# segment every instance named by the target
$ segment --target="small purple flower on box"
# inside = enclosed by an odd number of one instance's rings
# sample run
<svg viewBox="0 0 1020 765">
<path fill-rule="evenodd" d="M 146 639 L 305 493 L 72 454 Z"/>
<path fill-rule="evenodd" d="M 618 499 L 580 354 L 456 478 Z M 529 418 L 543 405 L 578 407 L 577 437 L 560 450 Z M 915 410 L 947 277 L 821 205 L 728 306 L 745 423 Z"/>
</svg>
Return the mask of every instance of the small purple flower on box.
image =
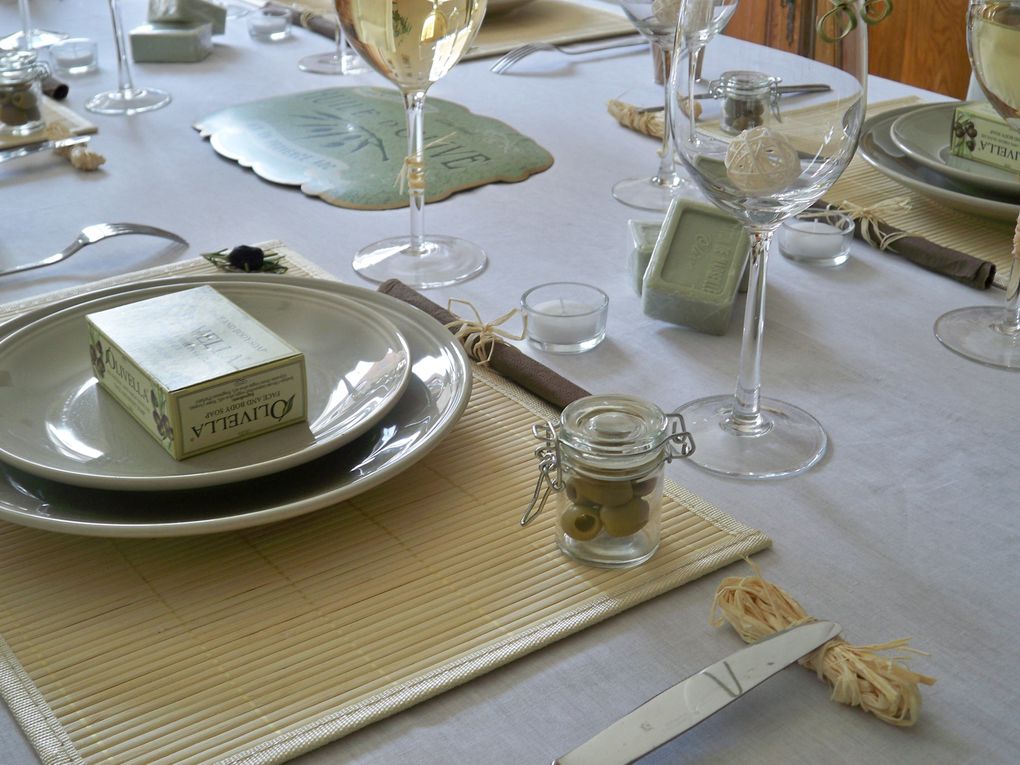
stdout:
<svg viewBox="0 0 1020 765">
<path fill-rule="evenodd" d="M 203 257 L 220 269 L 225 271 L 240 272 L 283 273 L 287 271 L 288 267 L 282 264 L 283 255 L 271 250 L 265 251 L 258 247 L 247 245 L 239 245 L 231 249 L 208 253 L 203 253 Z"/>
</svg>

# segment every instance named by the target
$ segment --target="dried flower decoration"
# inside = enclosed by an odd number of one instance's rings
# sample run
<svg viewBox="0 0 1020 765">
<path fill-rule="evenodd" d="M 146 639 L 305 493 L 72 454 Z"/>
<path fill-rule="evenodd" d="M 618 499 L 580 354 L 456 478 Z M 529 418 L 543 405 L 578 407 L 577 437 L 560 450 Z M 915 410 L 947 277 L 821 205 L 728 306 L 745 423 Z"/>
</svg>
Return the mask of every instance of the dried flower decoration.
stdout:
<svg viewBox="0 0 1020 765">
<path fill-rule="evenodd" d="M 273 250 L 265 251 L 258 247 L 247 245 L 239 245 L 231 249 L 202 254 L 207 260 L 221 270 L 235 272 L 285 273 L 289 268 L 282 264 L 283 255 Z"/>
</svg>

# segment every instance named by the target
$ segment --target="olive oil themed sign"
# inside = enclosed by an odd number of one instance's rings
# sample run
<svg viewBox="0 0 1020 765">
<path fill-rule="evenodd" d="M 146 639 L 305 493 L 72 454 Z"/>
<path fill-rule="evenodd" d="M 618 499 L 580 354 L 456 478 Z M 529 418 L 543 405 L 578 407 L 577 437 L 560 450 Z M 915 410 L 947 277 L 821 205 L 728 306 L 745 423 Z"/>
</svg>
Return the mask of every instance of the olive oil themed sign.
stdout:
<svg viewBox="0 0 1020 765">
<path fill-rule="evenodd" d="M 248 167 L 264 179 L 280 184 L 300 186 L 303 192 L 337 206 L 356 209 L 391 209 L 408 205 L 406 188 L 400 181 L 407 150 L 406 116 L 400 94 L 386 88 L 348 87 L 310 91 L 230 107 L 203 118 L 194 125 L 218 153 Z M 456 192 L 498 181 L 515 183 L 552 166 L 553 158 L 545 149 L 504 123 L 472 113 L 460 105 L 438 99 L 426 101 L 425 167 L 427 176 L 427 203 L 441 200 Z"/>
</svg>

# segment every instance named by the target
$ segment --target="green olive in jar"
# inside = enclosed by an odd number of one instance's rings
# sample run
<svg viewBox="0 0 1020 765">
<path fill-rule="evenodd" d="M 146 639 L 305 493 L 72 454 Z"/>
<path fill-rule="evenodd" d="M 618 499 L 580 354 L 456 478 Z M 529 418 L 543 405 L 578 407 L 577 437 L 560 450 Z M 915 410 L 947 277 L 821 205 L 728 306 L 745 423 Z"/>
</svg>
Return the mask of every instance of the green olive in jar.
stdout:
<svg viewBox="0 0 1020 765">
<path fill-rule="evenodd" d="M 638 498 L 633 498 L 624 504 L 602 507 L 599 514 L 604 530 L 612 537 L 625 537 L 637 533 L 648 523 L 650 510 L 649 505 L 645 500 Z"/>
<path fill-rule="evenodd" d="M 567 482 L 568 497 L 592 505 L 618 505 L 627 502 L 633 495 L 632 485 L 630 481 L 610 481 L 578 476 L 572 476 Z M 571 490 L 575 496 L 571 497 Z"/>
<path fill-rule="evenodd" d="M 0 122 L 10 126 L 18 126 L 26 124 L 29 120 L 28 116 L 24 111 L 9 104 L 0 107 Z"/>
<path fill-rule="evenodd" d="M 578 541 L 588 541 L 597 536 L 603 525 L 596 509 L 586 505 L 573 504 L 560 516 L 560 523 L 564 533 Z"/>
<path fill-rule="evenodd" d="M 634 497 L 644 497 L 654 492 L 658 486 L 659 480 L 656 475 L 641 480 L 637 480 L 632 483 Z"/>
<path fill-rule="evenodd" d="M 16 91 L 11 95 L 11 104 L 17 108 L 27 111 L 31 109 L 37 109 L 38 101 L 36 96 L 29 88 L 24 90 Z"/>
</svg>

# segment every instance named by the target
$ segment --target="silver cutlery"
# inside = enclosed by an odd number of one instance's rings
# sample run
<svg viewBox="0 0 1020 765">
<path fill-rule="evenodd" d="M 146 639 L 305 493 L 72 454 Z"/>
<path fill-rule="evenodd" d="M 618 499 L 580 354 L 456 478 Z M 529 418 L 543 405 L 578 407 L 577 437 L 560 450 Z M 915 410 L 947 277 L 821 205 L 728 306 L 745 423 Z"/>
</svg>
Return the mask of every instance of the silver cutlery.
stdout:
<svg viewBox="0 0 1020 765">
<path fill-rule="evenodd" d="M 174 233 L 155 227 L 132 223 L 102 223 L 84 227 L 69 245 L 59 252 L 39 261 L 14 267 L 4 270 L 0 270 L 0 276 L 3 276 L 39 268 L 58 263 L 68 258 L 86 246 L 103 240 L 112 237 L 130 234 L 138 234 L 159 237 L 187 245 L 187 241 Z"/>
<path fill-rule="evenodd" d="M 831 91 L 831 86 L 819 83 L 782 86 L 777 86 L 775 90 L 777 94 L 781 96 L 788 95 L 795 95 L 827 92 Z M 710 92 L 698 93 L 693 96 L 694 100 L 714 99 L 719 97 L 716 93 L 709 91 Z M 664 110 L 664 105 L 656 105 L 654 106 L 644 107 L 637 109 L 637 113 L 649 113 Z"/>
<path fill-rule="evenodd" d="M 608 43 L 590 44 L 584 47 L 577 47 L 584 44 L 579 43 L 569 46 L 540 42 L 527 43 L 511 50 L 496 62 L 489 70 L 495 73 L 501 74 L 527 56 L 538 51 L 555 51 L 567 55 L 580 55 L 608 50 L 649 45 L 644 37 L 633 36 Z"/>
<path fill-rule="evenodd" d="M 553 760 L 553 765 L 626 765 L 664 744 L 696 725 L 789 665 L 840 634 L 840 626 L 832 622 L 814 622 L 790 628 L 748 646 L 715 663 L 660 693 L 567 754 Z"/>
<path fill-rule="evenodd" d="M 56 140 L 50 140 L 33 143 L 6 150 L 0 151 L 0 163 L 10 160 L 41 152 L 71 147 L 76 145 L 85 144 L 90 140 L 89 136 L 77 136 L 68 138 Z"/>
</svg>

